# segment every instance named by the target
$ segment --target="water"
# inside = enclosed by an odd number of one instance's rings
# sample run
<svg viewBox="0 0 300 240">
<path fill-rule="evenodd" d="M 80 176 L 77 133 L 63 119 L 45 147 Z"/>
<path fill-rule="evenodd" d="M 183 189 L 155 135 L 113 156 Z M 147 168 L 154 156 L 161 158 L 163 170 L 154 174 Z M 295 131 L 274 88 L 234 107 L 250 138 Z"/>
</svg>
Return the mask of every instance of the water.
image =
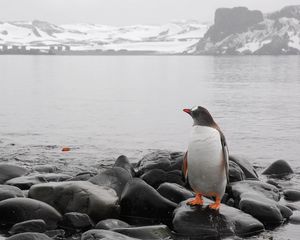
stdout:
<svg viewBox="0 0 300 240">
<path fill-rule="evenodd" d="M 8 56 L 0 56 L 0 157 L 3 162 L 12 162 L 28 166 L 43 163 L 56 164 L 66 172 L 77 172 L 83 170 L 89 170 L 102 164 L 110 164 L 119 154 L 125 154 L 133 161 L 137 161 L 142 155 L 154 149 L 165 149 L 185 151 L 192 122 L 189 116 L 182 112 L 183 108 L 199 105 L 207 107 L 223 130 L 229 144 L 230 152 L 244 155 L 260 166 L 266 166 L 275 160 L 282 159 L 288 160 L 295 168 L 299 169 L 300 141 L 300 58 L 296 56 L 271 57 L 265 56 L 223 57 L 192 56 Z M 68 146 L 72 148 L 71 152 L 61 153 L 62 146 Z"/>
</svg>

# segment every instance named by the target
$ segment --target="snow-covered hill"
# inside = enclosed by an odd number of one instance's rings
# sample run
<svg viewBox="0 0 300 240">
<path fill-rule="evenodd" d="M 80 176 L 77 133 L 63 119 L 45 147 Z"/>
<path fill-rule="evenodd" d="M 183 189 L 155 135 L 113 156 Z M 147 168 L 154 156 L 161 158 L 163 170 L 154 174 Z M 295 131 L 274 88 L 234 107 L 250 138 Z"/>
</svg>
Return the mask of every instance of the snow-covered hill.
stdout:
<svg viewBox="0 0 300 240">
<path fill-rule="evenodd" d="M 282 54 L 300 54 L 300 6 L 288 6 L 277 12 L 264 15 L 258 11 L 250 11 L 245 8 L 222 9 L 216 10 L 215 23 L 208 31 L 203 38 L 197 45 L 193 52 L 196 54 L 214 54 L 218 55 L 235 54 L 277 55 Z"/>
<path fill-rule="evenodd" d="M 92 50 L 110 50 L 145 51 L 149 51 L 161 53 L 181 53 L 193 46 L 203 37 L 209 26 L 193 21 L 187 21 L 175 22 L 159 26 L 150 26 L 140 25 L 120 27 L 115 27 L 96 24 L 74 24 L 57 26 L 50 23 L 36 20 L 31 22 L 0 22 L 0 45 L 13 46 L 27 46 L 25 48 L 46 49 L 52 46 L 62 45 L 71 47 L 71 50 L 77 51 Z"/>
</svg>

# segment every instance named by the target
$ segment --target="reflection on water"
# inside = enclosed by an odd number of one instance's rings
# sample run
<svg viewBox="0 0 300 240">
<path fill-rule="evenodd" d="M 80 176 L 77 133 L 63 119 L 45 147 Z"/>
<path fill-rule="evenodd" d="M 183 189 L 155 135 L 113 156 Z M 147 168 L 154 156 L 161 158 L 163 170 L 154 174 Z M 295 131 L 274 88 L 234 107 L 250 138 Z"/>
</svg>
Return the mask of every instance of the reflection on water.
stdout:
<svg viewBox="0 0 300 240">
<path fill-rule="evenodd" d="M 186 150 L 192 120 L 182 112 L 183 108 L 201 104 L 209 109 L 225 133 L 231 152 L 245 155 L 264 166 L 273 160 L 286 159 L 296 166 L 300 151 L 300 127 L 299 123 L 300 113 L 300 58 L 296 56 L 290 57 L 252 57 L 150 56 L 76 56 L 0 56 L 0 156 L 5 160 L 21 162 L 29 165 L 40 162 L 56 163 L 68 169 L 84 169 L 101 164 L 108 164 L 120 154 L 128 155 L 132 160 L 136 160 L 151 149 Z M 72 146 L 72 151 L 68 153 L 60 153 L 61 146 Z"/>
</svg>

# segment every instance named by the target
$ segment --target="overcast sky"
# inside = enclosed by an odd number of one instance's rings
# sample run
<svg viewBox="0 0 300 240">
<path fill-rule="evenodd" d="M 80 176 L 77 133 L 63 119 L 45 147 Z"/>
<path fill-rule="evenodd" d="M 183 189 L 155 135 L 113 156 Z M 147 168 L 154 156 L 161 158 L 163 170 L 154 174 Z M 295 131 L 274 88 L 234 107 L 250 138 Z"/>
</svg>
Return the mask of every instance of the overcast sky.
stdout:
<svg viewBox="0 0 300 240">
<path fill-rule="evenodd" d="M 169 22 L 174 20 L 191 19 L 199 20 L 202 22 L 213 22 L 213 18 L 215 9 L 221 7 L 247 6 L 250 9 L 258 9 L 264 12 L 268 12 L 276 10 L 288 5 L 300 5 L 300 0 L 0 0 L 0 20 L 4 21 L 11 20 L 31 20 L 36 19 L 48 21 L 58 24 L 73 23 L 96 23 L 112 25 L 152 24 L 160 24 Z"/>
</svg>

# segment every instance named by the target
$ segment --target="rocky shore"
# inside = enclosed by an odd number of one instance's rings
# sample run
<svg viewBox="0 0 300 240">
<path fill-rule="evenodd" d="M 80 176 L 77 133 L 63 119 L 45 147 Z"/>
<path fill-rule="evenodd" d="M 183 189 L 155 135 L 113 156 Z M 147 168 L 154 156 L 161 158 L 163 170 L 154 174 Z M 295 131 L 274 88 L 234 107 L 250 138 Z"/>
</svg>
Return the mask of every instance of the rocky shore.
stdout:
<svg viewBox="0 0 300 240">
<path fill-rule="evenodd" d="M 120 156 L 112 167 L 99 169 L 97 173 L 91 172 L 81 172 L 74 176 L 61 172 L 56 166 L 48 165 L 32 166 L 31 169 L 20 166 L 0 162 L 0 239 L 17 240 L 42 240 L 57 239 L 88 240 L 109 239 L 114 240 L 159 239 L 243 239 L 250 236 L 255 239 L 263 238 L 271 239 L 278 229 L 284 228 L 299 229 L 300 219 L 300 191 L 299 186 L 289 187 L 288 183 L 295 174 L 288 162 L 281 160 L 276 161 L 267 168 L 257 172 L 250 162 L 242 158 L 235 156 L 230 156 L 230 180 L 219 211 L 210 210 L 207 205 L 211 200 L 207 199 L 204 207 L 192 207 L 187 205 L 186 201 L 194 196 L 193 192 L 187 188 L 181 174 L 181 169 L 183 158 L 183 152 L 155 151 L 145 156 L 136 164 L 131 163 L 126 156 Z M 286 234 L 287 239 L 297 239 L 298 235 Z"/>
</svg>

